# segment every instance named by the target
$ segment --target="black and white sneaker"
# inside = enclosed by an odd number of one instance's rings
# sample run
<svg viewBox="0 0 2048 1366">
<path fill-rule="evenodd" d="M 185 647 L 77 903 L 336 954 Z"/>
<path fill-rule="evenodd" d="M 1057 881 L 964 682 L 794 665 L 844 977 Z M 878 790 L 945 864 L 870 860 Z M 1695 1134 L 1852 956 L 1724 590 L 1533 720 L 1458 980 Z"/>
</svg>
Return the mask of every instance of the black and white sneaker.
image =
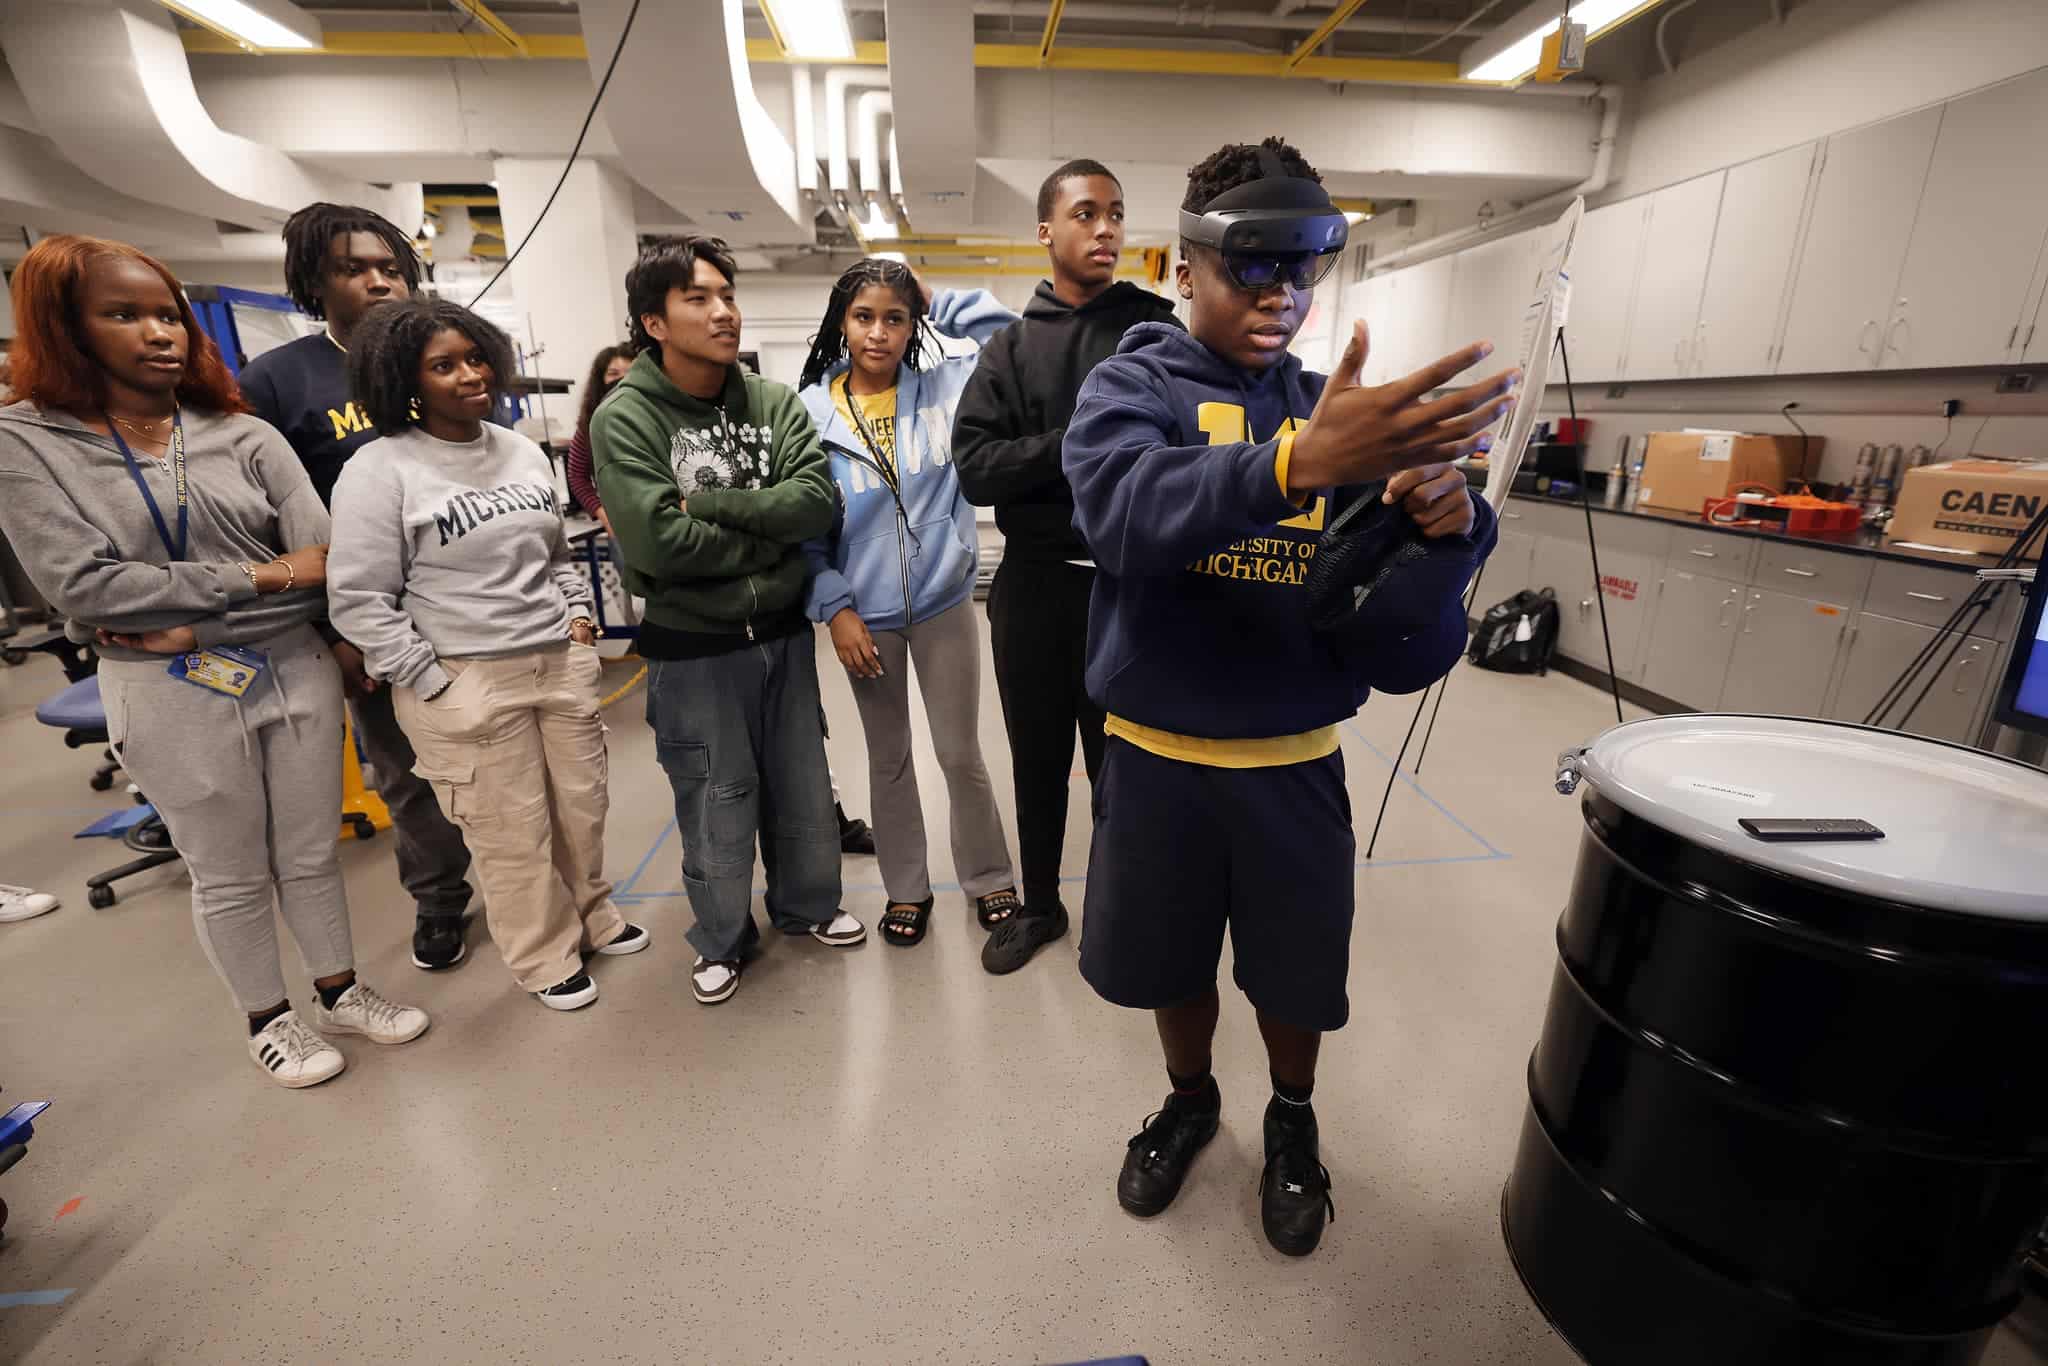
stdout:
<svg viewBox="0 0 2048 1366">
<path fill-rule="evenodd" d="M 596 947 L 595 953 L 608 956 L 630 955 L 646 949 L 651 943 L 651 937 L 642 927 L 628 923 L 620 934 L 610 942 Z"/>
<path fill-rule="evenodd" d="M 294 1090 L 317 1085 L 339 1074 L 346 1067 L 343 1055 L 329 1042 L 304 1022 L 295 1011 L 287 1010 L 248 1039 L 251 1059 L 280 1085 Z"/>
<path fill-rule="evenodd" d="M 542 1005 L 557 1011 L 571 1011 L 587 1006 L 597 1000 L 598 992 L 595 984 L 588 974 L 579 973 L 552 987 L 533 993 Z"/>
<path fill-rule="evenodd" d="M 466 959 L 465 916 L 458 913 L 450 915 L 423 915 L 418 918 L 413 938 L 412 959 L 416 967 L 429 971 L 438 971 L 454 967 Z"/>
<path fill-rule="evenodd" d="M 1148 1118 L 1139 1134 L 1132 1138 L 1116 1185 L 1119 1204 L 1130 1213 L 1148 1218 L 1164 1211 L 1178 1195 L 1195 1155 L 1217 1134 L 1220 1114 L 1220 1096 L 1217 1105 L 1210 1107 L 1176 1105 L 1171 1097 L 1161 1110 Z"/>
<path fill-rule="evenodd" d="M 1275 1099 L 1269 1106 L 1263 1126 L 1266 1161 L 1260 1184 L 1262 1226 L 1273 1248 L 1289 1256 L 1305 1256 L 1316 1249 L 1327 1222 L 1335 1219 L 1328 1170 L 1319 1161 L 1317 1124 L 1309 1106 L 1290 1107 Z"/>
<path fill-rule="evenodd" d="M 707 960 L 699 955 L 693 966 L 692 981 L 694 998 L 701 1004 L 716 1004 L 729 998 L 738 990 L 743 966 L 739 960 Z"/>
<path fill-rule="evenodd" d="M 845 947 L 859 944 L 866 938 L 867 932 L 862 922 L 842 909 L 826 924 L 812 927 L 809 931 L 811 937 L 823 944 L 834 947 Z"/>
</svg>

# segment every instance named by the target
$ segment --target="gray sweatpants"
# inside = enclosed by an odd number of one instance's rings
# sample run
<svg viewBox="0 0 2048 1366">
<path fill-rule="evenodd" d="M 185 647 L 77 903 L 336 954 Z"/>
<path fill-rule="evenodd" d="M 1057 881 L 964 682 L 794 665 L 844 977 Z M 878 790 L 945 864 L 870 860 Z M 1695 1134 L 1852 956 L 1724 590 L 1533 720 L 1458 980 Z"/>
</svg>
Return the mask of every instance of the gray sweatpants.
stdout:
<svg viewBox="0 0 2048 1366">
<path fill-rule="evenodd" d="M 98 674 L 108 725 L 124 769 L 162 816 L 191 876 L 193 914 L 201 946 L 244 1012 L 261 1012 L 289 999 L 277 947 L 276 916 L 281 911 L 313 979 L 338 975 L 355 966 L 346 901 L 337 853 L 341 791 L 343 701 L 339 671 L 324 644 L 310 627 L 298 627 L 264 643 L 269 669 L 239 701 L 169 676 L 169 660 L 102 661 Z"/>
<path fill-rule="evenodd" d="M 884 672 L 879 679 L 849 678 L 862 721 L 869 757 L 873 827 L 884 888 L 891 901 L 917 903 L 931 896 L 923 811 L 913 758 L 908 689 L 910 666 L 914 662 L 937 757 L 948 788 L 951 850 L 960 885 L 970 898 L 1013 886 L 1014 873 L 991 782 L 981 754 L 978 731 L 982 650 L 971 599 L 903 630 L 870 631 Z"/>
</svg>

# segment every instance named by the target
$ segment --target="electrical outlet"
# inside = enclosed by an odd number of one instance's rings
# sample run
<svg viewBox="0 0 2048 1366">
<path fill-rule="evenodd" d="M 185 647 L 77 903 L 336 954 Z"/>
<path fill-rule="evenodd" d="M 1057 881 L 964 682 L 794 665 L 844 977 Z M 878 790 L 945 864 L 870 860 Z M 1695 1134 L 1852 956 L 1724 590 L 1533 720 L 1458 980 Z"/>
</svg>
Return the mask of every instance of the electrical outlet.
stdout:
<svg viewBox="0 0 2048 1366">
<path fill-rule="evenodd" d="M 1605 398 L 1609 400 L 1621 399 L 1626 396 L 1627 386 L 1623 384 L 1611 384 L 1606 388 Z"/>
<path fill-rule="evenodd" d="M 2024 394 L 2033 392 L 2035 377 L 2032 373 L 2022 371 L 2007 373 L 1999 377 L 1995 392 L 2001 394 Z"/>
<path fill-rule="evenodd" d="M 1941 404 L 1941 415 L 1947 419 L 1953 419 L 1960 411 L 1962 407 L 1961 401 L 1957 399 L 1944 399 Z"/>
</svg>

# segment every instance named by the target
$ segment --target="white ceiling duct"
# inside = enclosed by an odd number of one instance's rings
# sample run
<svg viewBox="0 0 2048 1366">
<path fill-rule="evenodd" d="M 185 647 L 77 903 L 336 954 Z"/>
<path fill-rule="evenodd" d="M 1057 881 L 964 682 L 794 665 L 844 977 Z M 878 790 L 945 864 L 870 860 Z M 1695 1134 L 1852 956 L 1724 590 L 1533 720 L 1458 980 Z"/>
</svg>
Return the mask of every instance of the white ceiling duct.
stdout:
<svg viewBox="0 0 2048 1366">
<path fill-rule="evenodd" d="M 221 236 L 213 219 L 177 213 L 162 206 L 117 193 L 77 169 L 50 140 L 14 127 L 0 127 L 0 220 L 23 224 L 42 232 L 74 232 L 125 240 L 155 254 L 182 254 L 189 249 L 217 244 Z"/>
<path fill-rule="evenodd" d="M 856 121 L 858 126 L 860 177 L 860 190 L 869 202 L 887 201 L 888 187 L 882 166 L 880 124 L 883 117 L 893 117 L 893 100 L 889 91 L 869 91 L 862 94 L 856 103 Z"/>
<path fill-rule="evenodd" d="M 408 227 L 419 222 L 419 186 L 387 188 L 316 174 L 272 147 L 220 130 L 197 98 L 182 42 L 166 12 L 154 6 L 136 12 L 106 0 L 8 0 L 0 9 L 0 45 L 42 132 L 91 177 L 123 193 L 207 218 L 276 230 L 296 208 L 320 199 L 361 203 Z"/>
<path fill-rule="evenodd" d="M 645 187 L 710 232 L 742 246 L 801 244 L 815 240 L 815 230 L 798 193 L 795 158 L 790 143 L 756 96 L 746 56 L 741 0 L 643 0 L 604 97 L 603 113 L 626 170 Z M 601 80 L 619 41 L 631 0 L 582 0 L 580 17 L 593 80 Z"/>
<path fill-rule="evenodd" d="M 890 82 L 889 77 L 880 73 L 841 67 L 828 71 L 825 83 L 825 114 L 827 129 L 828 166 L 828 187 L 838 208 L 843 209 L 853 190 L 849 149 L 847 94 L 851 89 L 888 89 Z"/>
<path fill-rule="evenodd" d="M 898 102 L 894 117 L 895 135 L 903 150 L 904 209 L 913 229 L 921 233 L 950 233 L 970 230 L 974 226 L 977 142 L 976 68 L 974 58 L 974 7 L 955 0 L 887 0 L 886 17 L 892 90 Z"/>
</svg>

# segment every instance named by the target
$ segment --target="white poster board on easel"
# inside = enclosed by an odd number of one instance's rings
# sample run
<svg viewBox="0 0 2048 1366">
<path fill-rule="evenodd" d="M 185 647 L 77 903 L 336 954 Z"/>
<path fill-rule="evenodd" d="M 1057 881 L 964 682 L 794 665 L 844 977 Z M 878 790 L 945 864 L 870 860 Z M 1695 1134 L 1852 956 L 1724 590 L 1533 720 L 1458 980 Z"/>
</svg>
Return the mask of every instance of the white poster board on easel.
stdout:
<svg viewBox="0 0 2048 1366">
<path fill-rule="evenodd" d="M 1503 435 L 1490 453 L 1485 498 L 1497 512 L 1507 499 L 1538 418 L 1558 335 L 1565 324 L 1571 288 L 1571 253 L 1584 211 L 1584 199 L 1578 196 L 1549 231 L 1537 256 L 1536 271 L 1527 296 L 1516 362 L 1524 377 L 1514 405 L 1501 428 Z"/>
</svg>

